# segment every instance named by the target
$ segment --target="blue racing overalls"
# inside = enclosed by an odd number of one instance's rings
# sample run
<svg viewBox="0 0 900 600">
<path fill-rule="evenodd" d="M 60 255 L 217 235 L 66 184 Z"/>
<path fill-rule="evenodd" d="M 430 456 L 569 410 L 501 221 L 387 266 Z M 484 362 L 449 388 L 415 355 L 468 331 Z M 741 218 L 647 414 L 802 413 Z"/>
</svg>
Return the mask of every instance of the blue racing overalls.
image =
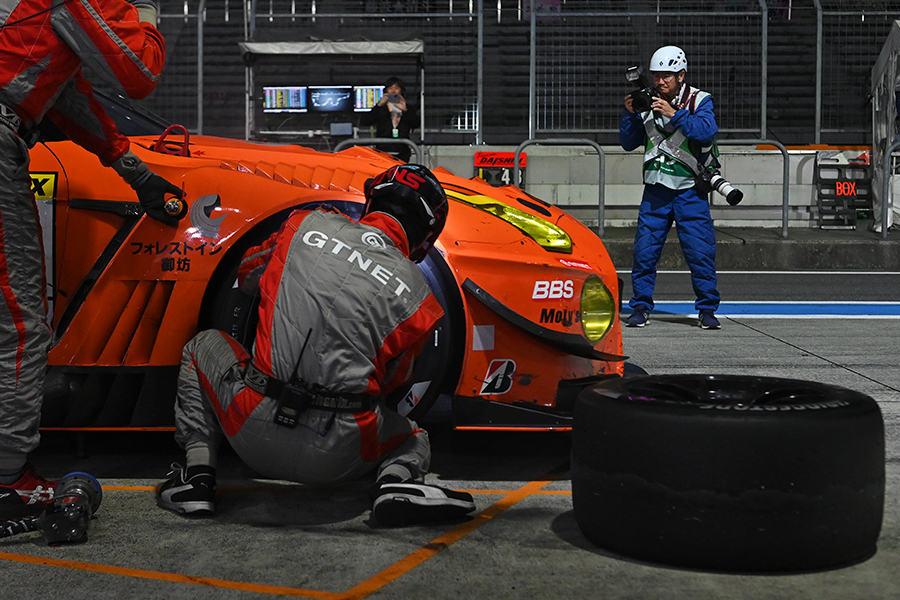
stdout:
<svg viewBox="0 0 900 600">
<path fill-rule="evenodd" d="M 651 111 L 637 115 L 624 110 L 620 121 L 619 142 L 626 151 L 645 145 L 643 179 L 645 184 L 634 242 L 632 276 L 633 296 L 629 303 L 634 310 L 653 310 L 653 298 L 658 262 L 669 231 L 674 221 L 685 259 L 690 269 L 697 310 L 717 310 L 720 301 L 715 268 L 715 238 L 707 194 L 697 192 L 694 177 L 706 151 L 712 146 L 718 129 L 715 118 L 712 99 L 708 93 L 684 85 L 674 103 L 677 112 L 671 119 L 656 115 Z"/>
</svg>

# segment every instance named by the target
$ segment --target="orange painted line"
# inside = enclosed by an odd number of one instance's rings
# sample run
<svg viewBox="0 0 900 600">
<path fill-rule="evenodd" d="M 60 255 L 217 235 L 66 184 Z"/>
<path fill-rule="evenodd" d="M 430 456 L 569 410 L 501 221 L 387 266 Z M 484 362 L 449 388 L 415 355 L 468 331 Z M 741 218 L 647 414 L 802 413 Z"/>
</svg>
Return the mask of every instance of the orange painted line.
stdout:
<svg viewBox="0 0 900 600">
<path fill-rule="evenodd" d="M 172 432 L 176 431 L 175 427 L 40 427 L 39 431 L 74 431 L 97 432 L 111 431 L 122 432 Z"/>
<path fill-rule="evenodd" d="M 101 485 L 104 492 L 153 492 L 157 487 L 150 485 Z M 515 490 L 465 490 L 471 494 L 489 496 L 503 496 L 508 494 L 512 494 Z M 534 495 L 541 496 L 572 496 L 572 490 L 539 490 L 531 493 Z M 262 491 L 269 492 L 282 490 L 282 488 L 272 488 L 262 487 L 254 488 L 242 487 L 238 488 L 220 487 L 222 491 L 238 491 L 245 492 Z M 296 489 L 292 490 L 288 489 L 283 491 L 292 491 L 301 492 L 306 490 L 300 489 Z"/>
<path fill-rule="evenodd" d="M 520 432 L 567 432 L 572 431 L 572 426 L 555 426 L 533 427 L 526 427 L 514 426 L 508 427 L 486 426 L 456 426 L 453 430 L 462 431 L 497 431 Z"/>
<path fill-rule="evenodd" d="M 872 146 L 846 145 L 811 144 L 806 145 L 787 145 L 784 147 L 788 150 L 842 150 L 859 151 L 872 150 Z M 770 145 L 763 144 L 758 145 L 758 149 L 774 149 L 777 147 Z"/>
<path fill-rule="evenodd" d="M 243 591 L 325 600 L 339 600 L 341 595 L 333 593 L 277 586 L 264 585 L 202 577 L 198 577 L 169 573 L 79 562 L 0 552 L 0 559 L 15 562 L 49 566 L 99 573 L 170 582 L 205 586 Z"/>
<path fill-rule="evenodd" d="M 154 491 L 156 486 L 125 486 L 102 485 L 103 492 L 110 491 Z M 263 491 L 267 492 L 278 491 L 306 491 L 303 489 L 293 489 L 271 488 L 262 487 L 256 488 L 248 488 L 244 487 L 238 488 L 219 487 L 224 491 Z M 474 495 L 507 495 L 514 492 L 511 490 L 465 490 Z M 539 490 L 531 493 L 534 495 L 571 495 L 571 490 Z"/>
<path fill-rule="evenodd" d="M 378 591 L 387 585 L 439 553 L 489 521 L 523 499 L 537 492 L 553 480 L 551 479 L 534 481 L 510 493 L 494 504 L 474 516 L 472 520 L 459 525 L 445 534 L 433 540 L 420 549 L 394 564 L 368 580 L 352 588 L 341 596 L 341 600 L 358 600 Z"/>
<path fill-rule="evenodd" d="M 489 494 L 506 494 L 503 498 L 474 516 L 471 520 L 459 525 L 371 578 L 343 593 L 325 592 L 295 588 L 258 584 L 137 569 L 0 552 L 0 560 L 146 579 L 260 593 L 324 600 L 356 600 L 361 599 L 379 590 L 452 545 L 530 495 L 558 494 L 563 495 L 572 493 L 564 490 L 541 490 L 557 478 L 548 476 L 544 479 L 533 481 L 514 491 L 470 490 L 474 493 Z M 105 486 L 103 491 L 149 491 L 155 488 L 148 486 Z"/>
</svg>

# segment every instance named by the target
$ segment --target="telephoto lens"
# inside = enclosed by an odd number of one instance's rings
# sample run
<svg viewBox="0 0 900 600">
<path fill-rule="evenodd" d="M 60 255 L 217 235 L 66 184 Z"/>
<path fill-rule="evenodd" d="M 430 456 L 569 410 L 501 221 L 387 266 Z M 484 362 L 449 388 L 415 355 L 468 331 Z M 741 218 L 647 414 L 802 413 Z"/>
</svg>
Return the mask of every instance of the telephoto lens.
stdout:
<svg viewBox="0 0 900 600">
<path fill-rule="evenodd" d="M 739 190 L 735 188 L 726 180 L 721 176 L 715 173 L 710 179 L 710 184 L 713 189 L 720 194 L 725 197 L 729 205 L 734 206 L 740 203 L 743 198 L 743 193 Z"/>
</svg>

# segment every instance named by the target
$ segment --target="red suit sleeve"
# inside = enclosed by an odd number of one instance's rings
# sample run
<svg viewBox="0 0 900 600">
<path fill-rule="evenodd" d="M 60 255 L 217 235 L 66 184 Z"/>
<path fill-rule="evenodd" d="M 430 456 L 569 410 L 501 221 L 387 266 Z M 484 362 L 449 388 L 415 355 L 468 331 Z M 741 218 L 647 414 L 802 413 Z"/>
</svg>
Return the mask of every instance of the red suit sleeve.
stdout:
<svg viewBox="0 0 900 600">
<path fill-rule="evenodd" d="M 415 313 L 398 326 L 384 341 L 373 362 L 375 369 L 367 389 L 367 393 L 376 393 L 376 384 L 378 393 L 385 395 L 407 382 L 412 377 L 414 363 L 432 334 L 437 323 L 443 315 L 443 310 L 433 294 L 429 294 Z"/>
<path fill-rule="evenodd" d="M 103 77 L 119 87 L 130 98 L 143 99 L 155 89 L 165 62 L 165 44 L 163 36 L 153 25 L 139 21 L 136 8 L 123 0 L 73 0 L 62 5 L 61 10 L 53 15 L 53 27 L 58 36 L 77 54 L 82 61 Z"/>
<path fill-rule="evenodd" d="M 64 3 L 52 18 L 54 32 L 77 54 L 81 61 L 131 98 L 142 99 L 156 88 L 165 60 L 165 45 L 163 35 L 150 24 L 139 21 L 137 10 L 124 0 L 74 0 Z M 61 92 L 59 97 L 47 114 L 60 129 L 75 142 L 98 156 L 103 164 L 108 166 L 121 157 L 129 148 L 129 140 L 121 135 L 113 122 L 93 95 L 92 87 L 79 71 Z"/>
<path fill-rule="evenodd" d="M 63 90 L 56 102 L 48 111 L 47 115 L 70 139 L 98 156 L 104 166 L 108 166 L 121 157 L 129 149 L 130 141 L 121 134 L 112 119 L 108 116 L 100 103 L 94 98 L 91 84 L 79 73 Z"/>
</svg>

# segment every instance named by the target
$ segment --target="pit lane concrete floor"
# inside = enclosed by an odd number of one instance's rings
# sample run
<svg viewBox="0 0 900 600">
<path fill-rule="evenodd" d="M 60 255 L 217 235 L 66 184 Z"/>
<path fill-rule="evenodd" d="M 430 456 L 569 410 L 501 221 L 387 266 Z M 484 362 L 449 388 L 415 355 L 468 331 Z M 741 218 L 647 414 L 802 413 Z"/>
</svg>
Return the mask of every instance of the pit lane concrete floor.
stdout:
<svg viewBox="0 0 900 600">
<path fill-rule="evenodd" d="M 105 489 L 104 500 L 84 545 L 48 547 L 37 532 L 0 540 L 0 580 L 5 597 L 32 598 L 386 598 L 737 599 L 900 599 L 900 368 L 897 363 L 900 323 L 897 319 L 797 319 L 724 316 L 722 331 L 701 331 L 692 315 L 656 313 L 646 329 L 624 329 L 625 354 L 650 373 L 725 373 L 793 377 L 843 385 L 866 393 L 878 400 L 884 416 L 887 444 L 885 515 L 876 555 L 858 564 L 812 573 L 762 575 L 714 573 L 641 563 L 597 549 L 580 534 L 571 509 L 567 434 L 454 432 L 437 415 L 426 424 L 433 438 L 434 458 L 430 480 L 441 485 L 473 491 L 479 512 L 472 520 L 450 525 L 383 529 L 369 519 L 364 482 L 339 489 L 315 490 L 292 484 L 258 479 L 228 451 L 219 464 L 221 499 L 216 518 L 192 521 L 154 507 L 152 488 L 165 474 L 169 463 L 182 458 L 169 433 L 92 433 L 48 432 L 31 460 L 49 477 L 80 469 L 97 475 Z"/>
</svg>

